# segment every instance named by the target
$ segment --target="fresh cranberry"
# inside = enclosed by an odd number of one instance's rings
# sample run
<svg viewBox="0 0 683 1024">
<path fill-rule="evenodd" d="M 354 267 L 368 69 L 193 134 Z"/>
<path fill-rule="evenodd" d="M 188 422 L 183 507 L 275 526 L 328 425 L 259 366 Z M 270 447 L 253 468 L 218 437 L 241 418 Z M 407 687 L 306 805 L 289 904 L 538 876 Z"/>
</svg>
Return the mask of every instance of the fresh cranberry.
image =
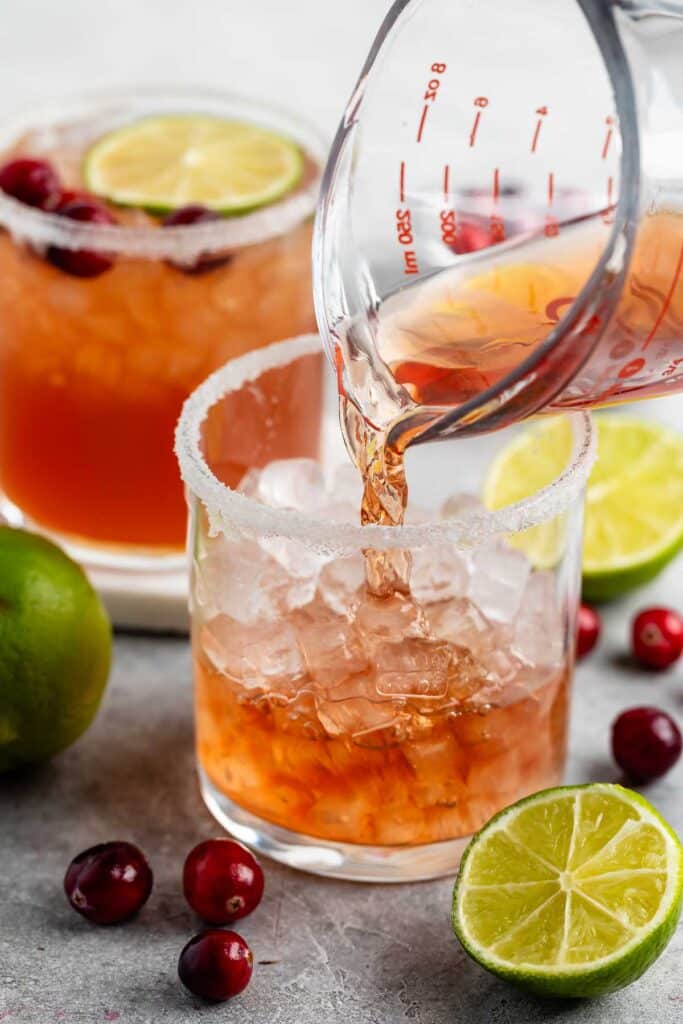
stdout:
<svg viewBox="0 0 683 1024">
<path fill-rule="evenodd" d="M 223 219 L 220 214 L 199 204 L 190 204 L 173 211 L 162 220 L 162 227 L 168 227 L 187 226 L 218 221 Z M 201 255 L 191 262 L 170 261 L 172 266 L 188 274 L 203 273 L 229 262 L 230 256 Z"/>
<path fill-rule="evenodd" d="M 454 240 L 451 244 L 451 249 L 458 255 L 470 253 L 492 246 L 502 239 L 497 236 L 490 225 L 483 217 L 459 217 L 456 223 Z"/>
<path fill-rule="evenodd" d="M 214 211 L 200 204 L 190 204 L 172 211 L 162 221 L 162 227 L 189 225 L 212 222 L 222 219 L 221 215 Z"/>
<path fill-rule="evenodd" d="M 226 838 L 206 840 L 198 845 L 187 855 L 183 875 L 184 894 L 189 904 L 203 919 L 212 924 L 223 924 L 230 923 L 250 914 L 260 902 L 264 887 L 264 878 L 262 870 L 258 862 L 246 847 L 236 841 Z"/>
<path fill-rule="evenodd" d="M 214 1001 L 224 1001 L 242 992 L 250 981 L 253 969 L 253 958 L 251 950 L 243 938 L 236 932 L 217 929 L 210 929 L 197 934 L 186 945 L 179 956 L 178 971 L 181 982 L 192 993 L 204 999 Z"/>
<path fill-rule="evenodd" d="M 97 845 L 82 852 L 70 864 L 64 877 L 64 887 L 68 900 L 74 909 L 89 920 L 98 924 L 112 924 L 126 920 L 140 910 L 149 897 L 153 883 L 153 874 L 143 853 L 133 844 L 121 840 Z"/>
<path fill-rule="evenodd" d="M 601 631 L 601 620 L 598 614 L 594 609 L 587 605 L 581 604 L 579 608 L 577 620 L 577 632 L 576 647 L 577 657 L 581 658 L 588 654 L 595 646 L 599 638 Z"/>
<path fill-rule="evenodd" d="M 70 189 L 65 189 L 61 191 L 55 204 L 51 211 L 60 214 L 64 208 L 77 201 L 79 202 L 83 201 L 87 203 L 93 202 L 97 202 L 92 195 L 84 190 Z"/>
<path fill-rule="evenodd" d="M 42 160 L 27 158 L 18 158 L 5 163 L 0 169 L 0 190 L 27 205 L 44 209 L 49 209 L 58 201 L 61 189 L 59 177 L 49 162 Z"/>
<path fill-rule="evenodd" d="M 623 712 L 612 724 L 612 749 L 615 760 L 629 778 L 635 782 L 646 782 L 664 775 L 676 762 L 681 754 L 682 738 L 677 725 L 669 715 L 653 707 L 636 707 Z"/>
<path fill-rule="evenodd" d="M 50 245 L 45 256 L 54 266 L 71 275 L 84 278 L 92 278 L 100 275 L 112 267 L 113 260 L 104 254 L 88 250 L 70 250 Z M 107 207 L 97 199 L 84 196 L 59 203 L 55 212 L 60 216 L 79 222 L 100 225 L 114 225 L 116 221 Z"/>
<path fill-rule="evenodd" d="M 683 619 L 673 610 L 660 607 L 654 607 L 640 612 L 635 618 L 632 625 L 632 640 L 633 652 L 638 661 L 653 669 L 662 670 L 674 663 L 680 656 L 683 650 Z"/>
</svg>

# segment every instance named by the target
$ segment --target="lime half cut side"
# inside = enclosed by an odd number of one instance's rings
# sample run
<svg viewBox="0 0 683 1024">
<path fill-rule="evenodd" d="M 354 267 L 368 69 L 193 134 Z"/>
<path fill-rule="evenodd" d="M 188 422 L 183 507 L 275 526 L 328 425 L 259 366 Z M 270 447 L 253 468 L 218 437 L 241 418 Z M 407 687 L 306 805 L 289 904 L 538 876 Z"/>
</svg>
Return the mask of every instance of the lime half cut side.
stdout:
<svg viewBox="0 0 683 1024">
<path fill-rule="evenodd" d="M 683 850 L 675 833 L 643 797 L 618 785 L 594 784 L 546 790 L 524 799 L 497 814 L 470 843 L 464 855 L 454 890 L 452 917 L 454 931 L 468 954 L 484 968 L 524 989 L 548 996 L 567 997 L 599 996 L 628 985 L 642 975 L 659 956 L 674 933 L 680 915 L 683 892 Z"/>
<path fill-rule="evenodd" d="M 254 124 L 212 116 L 179 114 L 149 117 L 126 125 L 103 136 L 86 153 L 83 170 L 87 188 L 117 205 L 140 207 L 160 214 L 191 204 L 199 204 L 225 215 L 243 214 L 273 202 L 295 188 L 303 175 L 304 159 L 301 149 L 292 140 Z"/>
<path fill-rule="evenodd" d="M 611 414 L 597 416 L 598 458 L 587 484 L 583 557 L 583 592 L 587 600 L 608 600 L 655 577 L 683 546 L 683 437 L 674 430 L 648 420 Z M 484 486 L 484 503 L 494 510 L 529 496 L 557 477 L 568 463 L 572 449 L 572 432 L 567 417 L 557 417 L 533 424 L 503 449 L 492 465 Z M 552 567 L 561 556 L 564 547 L 563 522 L 559 518 L 532 528 L 509 541 L 522 549 L 537 567 Z"/>
</svg>

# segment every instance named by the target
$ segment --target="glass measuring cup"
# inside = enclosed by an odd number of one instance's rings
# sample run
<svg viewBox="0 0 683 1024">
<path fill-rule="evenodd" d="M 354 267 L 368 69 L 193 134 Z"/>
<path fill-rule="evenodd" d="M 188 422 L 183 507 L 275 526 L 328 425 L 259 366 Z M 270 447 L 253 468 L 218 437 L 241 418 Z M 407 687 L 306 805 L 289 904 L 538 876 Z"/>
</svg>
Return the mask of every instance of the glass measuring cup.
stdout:
<svg viewBox="0 0 683 1024">
<path fill-rule="evenodd" d="M 341 123 L 328 164 L 318 214 L 315 252 L 316 303 L 319 323 L 338 372 L 339 388 L 374 426 L 417 440 L 496 428 L 548 407 L 581 407 L 652 395 L 683 387 L 683 220 L 680 161 L 675 157 L 683 139 L 683 77 L 677 65 L 683 34 L 683 4 L 632 0 L 554 0 L 541 6 L 526 0 L 398 0 L 382 25 Z"/>
</svg>

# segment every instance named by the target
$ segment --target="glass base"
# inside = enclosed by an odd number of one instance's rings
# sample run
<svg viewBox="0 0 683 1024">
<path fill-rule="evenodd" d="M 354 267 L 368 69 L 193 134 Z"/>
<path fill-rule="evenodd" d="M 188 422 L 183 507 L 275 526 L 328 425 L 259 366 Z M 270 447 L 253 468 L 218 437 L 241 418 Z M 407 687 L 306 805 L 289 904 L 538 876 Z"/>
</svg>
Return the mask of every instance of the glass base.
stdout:
<svg viewBox="0 0 683 1024">
<path fill-rule="evenodd" d="M 406 846 L 383 847 L 329 841 L 296 833 L 261 819 L 240 807 L 218 790 L 200 766 L 198 772 L 202 797 L 211 814 L 229 833 L 256 851 L 291 867 L 319 875 L 360 882 L 398 883 L 428 880 L 455 874 L 469 837 L 410 847 Z"/>
<path fill-rule="evenodd" d="M 56 543 L 85 569 L 93 585 L 100 595 L 114 625 L 122 629 L 162 632 L 187 633 L 189 626 L 187 603 L 188 592 L 186 555 L 181 551 L 174 551 L 130 548 L 123 545 L 90 544 L 73 537 L 62 535 L 30 520 L 0 492 L 0 524 L 5 520 L 9 525 L 36 531 Z"/>
</svg>

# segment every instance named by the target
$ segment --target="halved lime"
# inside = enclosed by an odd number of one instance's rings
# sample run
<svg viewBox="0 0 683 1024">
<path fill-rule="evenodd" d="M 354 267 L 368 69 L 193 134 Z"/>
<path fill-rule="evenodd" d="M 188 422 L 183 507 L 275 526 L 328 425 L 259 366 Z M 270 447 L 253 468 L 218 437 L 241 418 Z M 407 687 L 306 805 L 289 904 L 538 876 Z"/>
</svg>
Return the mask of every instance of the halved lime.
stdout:
<svg viewBox="0 0 683 1024">
<path fill-rule="evenodd" d="M 455 933 L 469 955 L 489 971 L 525 989 L 545 995 L 564 997 L 598 996 L 626 986 L 642 975 L 659 956 L 675 932 L 683 900 L 683 849 L 674 831 L 641 795 L 616 785 L 593 784 L 546 790 L 522 800 L 496 815 L 472 840 L 464 854 L 454 891 L 452 918 Z"/>
<path fill-rule="evenodd" d="M 211 116 L 182 114 L 148 117 L 110 132 L 95 143 L 86 153 L 83 172 L 87 188 L 115 204 L 139 207 L 158 212 L 166 212 L 190 204 L 198 204 L 227 215 L 241 214 L 273 202 L 295 187 L 302 175 L 304 160 L 301 149 L 291 140 L 253 124 Z"/>
<path fill-rule="evenodd" d="M 597 416 L 598 460 L 590 476 L 587 489 L 583 562 L 583 592 L 588 601 L 612 598 L 655 577 L 683 545 L 683 437 L 670 429 L 652 421 L 617 415 Z M 567 418 L 559 417 L 534 424 L 503 450 L 493 464 L 484 486 L 484 502 L 493 510 L 525 498 L 553 480 L 567 463 L 571 450 L 571 432 Z M 512 538 L 511 542 L 526 551 L 533 563 L 544 568 L 554 564 L 562 550 L 562 524 L 556 520 Z"/>
</svg>

